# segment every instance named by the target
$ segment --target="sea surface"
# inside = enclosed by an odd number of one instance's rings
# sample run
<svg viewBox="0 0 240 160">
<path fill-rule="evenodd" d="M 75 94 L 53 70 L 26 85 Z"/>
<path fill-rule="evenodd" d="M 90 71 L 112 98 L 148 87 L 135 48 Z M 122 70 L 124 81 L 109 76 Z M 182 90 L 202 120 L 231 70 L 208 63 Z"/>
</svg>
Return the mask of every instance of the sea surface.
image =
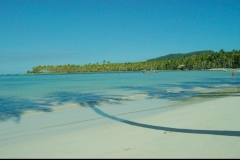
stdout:
<svg viewBox="0 0 240 160">
<path fill-rule="evenodd" d="M 117 110 L 122 110 L 122 114 L 125 109 L 122 104 L 127 103 L 133 107 L 132 112 L 137 112 L 138 110 L 151 109 L 151 105 L 143 105 L 135 106 L 134 103 L 140 101 L 144 103 L 144 99 L 152 102 L 156 102 L 160 108 L 178 101 L 200 95 L 203 97 L 208 98 L 210 94 L 206 95 L 205 93 L 214 93 L 217 91 L 228 88 L 235 89 L 234 92 L 225 93 L 224 97 L 228 94 L 237 94 L 240 86 L 240 73 L 238 73 L 233 77 L 230 71 L 227 72 L 221 71 L 201 70 L 203 71 L 160 71 L 154 74 L 145 74 L 141 72 L 125 72 L 103 73 L 62 74 L 57 74 L 49 75 L 45 74 L 41 75 L 0 75 L 0 123 L 13 119 L 19 121 L 22 115 L 26 114 L 30 111 L 45 113 L 46 112 L 52 112 L 55 107 L 62 106 L 68 108 L 70 104 L 78 104 L 84 106 L 111 106 L 111 104 L 119 104 Z M 221 94 L 212 94 L 212 96 L 218 96 Z M 112 109 L 111 114 L 117 113 Z"/>
</svg>

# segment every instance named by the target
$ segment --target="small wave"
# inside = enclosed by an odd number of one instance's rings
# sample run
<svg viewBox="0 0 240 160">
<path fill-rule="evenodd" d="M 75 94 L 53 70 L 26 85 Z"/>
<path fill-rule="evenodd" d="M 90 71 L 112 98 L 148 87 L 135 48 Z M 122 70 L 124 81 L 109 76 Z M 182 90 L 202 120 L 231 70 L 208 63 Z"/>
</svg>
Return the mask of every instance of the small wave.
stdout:
<svg viewBox="0 0 240 160">
<path fill-rule="evenodd" d="M 211 85 L 212 88 L 218 88 L 225 87 L 229 87 L 233 85 L 230 84 L 214 84 L 216 85 Z"/>
<path fill-rule="evenodd" d="M 207 88 L 201 87 L 194 87 L 193 90 L 202 90 Z"/>
<path fill-rule="evenodd" d="M 164 90 L 161 90 L 161 92 L 174 93 L 180 93 L 184 91 L 189 90 L 184 88 L 178 87 L 171 87 L 173 88 L 168 88 Z"/>
<path fill-rule="evenodd" d="M 143 98 L 149 96 L 146 94 L 143 93 L 139 94 L 131 95 L 127 97 L 124 98 L 126 98 L 129 99 L 127 98 L 134 99 Z"/>
</svg>

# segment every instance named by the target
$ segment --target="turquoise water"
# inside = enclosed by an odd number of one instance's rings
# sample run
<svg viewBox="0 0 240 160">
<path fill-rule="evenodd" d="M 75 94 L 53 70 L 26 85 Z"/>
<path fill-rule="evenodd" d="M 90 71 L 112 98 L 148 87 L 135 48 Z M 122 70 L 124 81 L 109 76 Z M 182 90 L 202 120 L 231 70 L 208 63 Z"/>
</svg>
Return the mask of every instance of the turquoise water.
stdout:
<svg viewBox="0 0 240 160">
<path fill-rule="evenodd" d="M 144 94 L 146 99 L 158 99 L 166 101 L 171 101 L 193 96 L 197 94 L 211 90 L 226 88 L 236 88 L 240 86 L 240 79 L 238 74 L 234 77 L 232 77 L 231 72 L 215 71 L 161 71 L 155 74 L 144 74 L 140 72 L 116 73 L 69 74 L 49 75 L 8 75 L 0 76 L 0 121 L 5 121 L 12 117 L 18 117 L 25 112 L 30 110 L 50 112 L 53 103 L 62 104 L 70 102 L 79 103 L 93 103 L 97 104 L 98 102 L 111 100 L 120 101 L 127 101 L 128 97 L 135 97 L 136 102 L 139 96 Z"/>
</svg>

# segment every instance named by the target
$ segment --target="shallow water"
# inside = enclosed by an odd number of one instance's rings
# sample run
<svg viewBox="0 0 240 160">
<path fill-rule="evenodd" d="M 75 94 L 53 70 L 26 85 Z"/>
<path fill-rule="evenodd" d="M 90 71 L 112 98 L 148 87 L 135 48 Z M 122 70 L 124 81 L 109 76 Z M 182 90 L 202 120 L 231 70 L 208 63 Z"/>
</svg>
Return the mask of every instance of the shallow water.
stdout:
<svg viewBox="0 0 240 160">
<path fill-rule="evenodd" d="M 19 121 L 20 117 L 29 111 L 42 112 L 51 112 L 58 106 L 65 106 L 69 108 L 69 104 L 77 104 L 83 106 L 105 106 L 113 104 L 119 104 L 129 102 L 139 101 L 145 99 L 158 99 L 159 107 L 163 107 L 173 102 L 180 101 L 187 98 L 199 95 L 203 97 L 205 93 L 227 88 L 238 88 L 240 85 L 240 79 L 238 75 L 232 77 L 231 72 L 215 71 L 160 71 L 155 74 L 144 74 L 140 72 L 116 73 L 97 73 L 45 75 L 10 75 L 0 76 L 0 122 L 15 118 Z M 134 111 L 147 109 L 151 109 L 151 106 L 140 107 L 132 105 L 134 107 L 129 107 L 129 111 Z M 113 110 L 125 110 L 123 106 Z"/>
</svg>

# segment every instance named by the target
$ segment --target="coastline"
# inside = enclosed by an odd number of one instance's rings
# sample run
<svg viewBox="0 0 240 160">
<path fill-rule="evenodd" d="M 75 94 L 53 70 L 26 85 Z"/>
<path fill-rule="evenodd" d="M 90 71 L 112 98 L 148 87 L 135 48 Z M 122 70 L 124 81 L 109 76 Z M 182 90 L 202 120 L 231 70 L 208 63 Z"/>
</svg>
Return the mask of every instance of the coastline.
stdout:
<svg viewBox="0 0 240 160">
<path fill-rule="evenodd" d="M 6 76 L 23 75 L 53 75 L 70 74 L 91 74 L 108 73 L 134 73 L 141 72 L 139 73 L 143 72 L 143 70 L 140 70 L 136 71 L 91 71 L 87 72 L 89 71 L 79 72 L 41 72 L 31 73 L 33 72 L 28 73 L 24 73 L 8 74 L 0 74 L 0 76 Z M 235 70 L 238 72 L 240 72 L 240 68 L 212 68 L 210 69 L 195 69 L 191 70 L 187 69 L 179 70 L 180 69 L 170 70 L 154 70 L 157 72 L 174 71 L 225 71 L 223 72 Z"/>
<path fill-rule="evenodd" d="M 25 75 L 46 75 L 63 74 L 89 74 L 106 73 L 128 73 L 143 72 L 143 70 L 140 70 L 136 71 L 91 71 L 75 72 L 38 72 L 34 73 L 30 72 L 31 73 L 25 73 Z M 196 69 L 191 70 L 187 69 L 179 70 L 181 69 L 167 70 L 153 70 L 157 72 L 172 71 L 204 71 L 202 70 L 207 71 L 230 71 L 234 70 L 233 68 L 212 68 L 210 69 L 202 69 L 194 70 Z M 239 68 L 236 68 L 234 69 L 238 71 L 239 71 Z"/>
<path fill-rule="evenodd" d="M 206 93 L 202 96 L 187 100 L 180 103 L 176 103 L 177 106 L 168 106 L 166 111 L 150 115 L 128 119 L 121 115 L 113 115 L 101 108 L 95 105 L 92 109 L 100 114 L 98 119 L 86 122 L 77 123 L 70 125 L 70 121 L 67 125 L 58 126 L 51 128 L 46 128 L 46 126 L 51 126 L 50 118 L 53 121 L 60 117 L 63 123 L 67 123 L 67 119 L 62 119 L 64 117 L 68 117 L 72 115 L 77 111 L 76 109 L 62 110 L 53 116 L 53 113 L 45 114 L 36 114 L 25 116 L 19 124 L 8 122 L 3 122 L 9 130 L 14 130 L 14 127 L 19 127 L 19 133 L 13 132 L 9 137 L 13 136 L 15 139 L 0 139 L 3 143 L 0 146 L 0 157 L 3 158 L 239 158 L 240 154 L 239 150 L 240 146 L 240 130 L 239 119 L 240 108 L 239 89 L 236 88 L 233 95 L 233 89 L 225 89 L 218 92 Z M 147 100 L 133 103 L 140 106 L 142 102 L 146 102 L 150 105 L 156 105 L 157 101 Z M 5 129 L 0 135 L 8 134 Z M 83 108 L 90 113 L 93 112 L 87 108 Z M 87 126 L 79 128 L 83 124 Z M 144 114 L 144 112 L 140 112 L 137 114 Z M 37 126 L 42 126 L 41 130 Z M 49 130 L 53 133 L 48 134 Z"/>
</svg>

